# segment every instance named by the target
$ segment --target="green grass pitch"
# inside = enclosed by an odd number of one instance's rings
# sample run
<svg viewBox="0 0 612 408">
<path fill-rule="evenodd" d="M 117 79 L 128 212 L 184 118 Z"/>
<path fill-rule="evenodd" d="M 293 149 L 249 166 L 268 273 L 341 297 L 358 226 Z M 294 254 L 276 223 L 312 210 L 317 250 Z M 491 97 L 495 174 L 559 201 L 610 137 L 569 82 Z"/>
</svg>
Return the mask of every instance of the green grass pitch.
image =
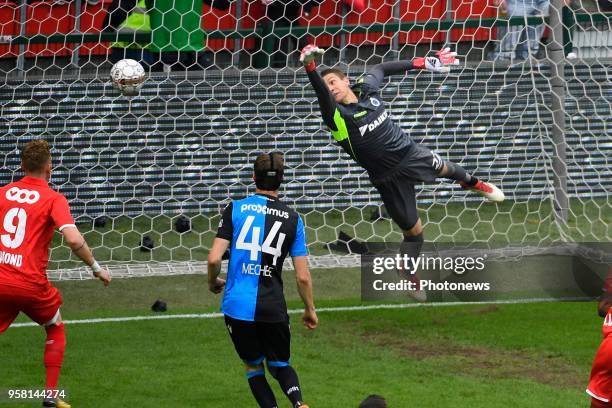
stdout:
<svg viewBox="0 0 612 408">
<path fill-rule="evenodd" d="M 593 302 L 551 303 L 418 307 L 401 309 L 319 313 L 320 327 L 311 333 L 301 326 L 298 315 L 292 315 L 292 365 L 297 369 L 307 402 L 314 408 L 356 408 L 361 399 L 372 393 L 383 394 L 393 408 L 425 407 L 586 407 L 589 400 L 585 393 L 591 362 L 601 337 L 601 322 Z M 206 319 L 179 319 L 67 325 L 68 345 L 60 384 L 67 389 L 73 407 L 255 407 L 243 370 L 221 318 Z M 219 297 L 208 292 L 204 275 L 115 280 L 107 289 L 96 281 L 58 282 L 64 297 L 63 316 L 65 320 L 104 317 L 153 315 L 149 308 L 158 297 L 168 302 L 168 314 L 213 312 L 218 310 Z M 42 361 L 44 331 L 37 327 L 8 328 L 0 338 L 0 389 L 39 388 L 45 379 Z M 359 272 L 351 269 L 312 271 L 317 307 L 359 305 Z M 285 284 L 289 308 L 301 308 L 291 272 L 285 272 Z M 35 407 L 40 403 L 12 403 L 0 395 L 0 407 Z M 269 375 L 280 406 L 288 408 L 289 404 Z"/>
</svg>

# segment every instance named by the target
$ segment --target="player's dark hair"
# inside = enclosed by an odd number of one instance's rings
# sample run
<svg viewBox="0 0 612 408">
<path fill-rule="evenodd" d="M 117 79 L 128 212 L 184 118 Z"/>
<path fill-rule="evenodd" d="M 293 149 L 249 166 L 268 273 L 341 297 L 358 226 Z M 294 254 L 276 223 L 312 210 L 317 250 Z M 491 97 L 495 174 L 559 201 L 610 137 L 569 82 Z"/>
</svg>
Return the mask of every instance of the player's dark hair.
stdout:
<svg viewBox="0 0 612 408">
<path fill-rule="evenodd" d="M 600 317 L 605 317 L 608 311 L 612 306 L 612 292 L 606 292 L 600 296 L 598 306 L 598 313 Z"/>
<path fill-rule="evenodd" d="M 342 70 L 335 68 L 328 68 L 330 69 L 326 69 L 321 72 L 321 77 L 323 78 L 328 75 L 333 74 L 337 76 L 341 79 L 343 79 L 347 76 L 346 75 Z"/>
<path fill-rule="evenodd" d="M 21 151 L 21 160 L 24 171 L 36 173 L 43 170 L 51 158 L 50 147 L 49 143 L 45 140 L 40 139 L 31 141 L 24 145 Z"/>
<path fill-rule="evenodd" d="M 277 191 L 283 181 L 284 167 L 284 161 L 282 153 L 278 152 L 273 152 L 268 154 L 261 154 L 257 156 L 254 166 L 255 182 L 258 189 L 268 191 Z"/>
<path fill-rule="evenodd" d="M 374 394 L 369 396 L 360 403 L 359 408 L 387 408 L 387 406 L 385 398 L 379 395 Z"/>
</svg>

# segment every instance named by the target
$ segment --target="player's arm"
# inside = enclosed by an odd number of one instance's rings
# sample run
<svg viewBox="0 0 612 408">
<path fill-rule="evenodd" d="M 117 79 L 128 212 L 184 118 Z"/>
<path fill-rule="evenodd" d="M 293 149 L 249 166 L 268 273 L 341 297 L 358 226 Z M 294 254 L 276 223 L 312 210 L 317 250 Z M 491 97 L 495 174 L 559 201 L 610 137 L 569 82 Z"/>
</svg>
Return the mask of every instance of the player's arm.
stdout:
<svg viewBox="0 0 612 408">
<path fill-rule="evenodd" d="M 94 276 L 101 280 L 106 287 L 110 283 L 111 277 L 108 270 L 100 266 L 95 259 L 91 250 L 88 246 L 84 238 L 76 226 L 70 210 L 69 204 L 63 195 L 58 194 L 54 199 L 52 203 L 50 216 L 56 226 L 62 234 L 66 243 L 71 249 L 75 255 L 90 267 Z"/>
<path fill-rule="evenodd" d="M 208 283 L 210 291 L 216 294 L 220 293 L 223 289 L 226 281 L 218 277 L 221 271 L 222 258 L 229 246 L 230 241 L 218 237 L 214 239 L 212 247 L 208 255 L 207 262 L 208 260 Z"/>
<path fill-rule="evenodd" d="M 207 259 L 208 263 L 208 278 L 209 290 L 216 294 L 220 293 L 223 289 L 225 285 L 225 281 L 219 277 L 222 259 L 229 246 L 233 236 L 233 222 L 232 218 L 233 210 L 233 202 L 230 202 L 223 211 L 219 224 L 217 234 Z"/>
<path fill-rule="evenodd" d="M 382 82 L 385 77 L 399 74 L 403 74 L 407 71 L 416 69 L 421 70 L 426 70 L 438 73 L 446 73 L 450 71 L 450 65 L 459 65 L 459 61 L 456 57 L 456 52 L 450 51 L 450 48 L 446 48 L 426 57 L 420 57 L 409 60 L 404 60 L 384 62 L 376 65 L 368 71 L 367 75 L 372 82 L 372 84 L 377 86 Z"/>
<path fill-rule="evenodd" d="M 302 219 L 298 216 L 296 227 L 296 234 L 289 251 L 296 273 L 296 280 L 298 292 L 305 306 L 304 313 L 302 319 L 305 326 L 310 329 L 314 329 L 318 324 L 318 320 L 315 309 L 313 297 L 312 282 L 307 259 L 308 252 L 306 244 L 304 225 Z"/>
<path fill-rule="evenodd" d="M 305 306 L 303 317 L 302 317 L 304 325 L 309 329 L 313 329 L 317 327 L 318 323 L 318 319 L 314 305 L 311 275 L 308 266 L 307 256 L 293 256 L 292 260 L 296 273 L 296 279 L 298 292 Z"/>
<path fill-rule="evenodd" d="M 94 276 L 102 281 L 106 287 L 112 279 L 108 270 L 100 266 L 93 256 L 93 254 L 86 241 L 76 226 L 70 225 L 71 226 L 66 226 L 60 229 L 66 243 L 75 255 L 91 268 Z"/>
<path fill-rule="evenodd" d="M 334 131 L 338 130 L 334 120 L 334 116 L 337 108 L 337 104 L 332 94 L 316 69 L 316 59 L 323 54 L 323 50 L 313 45 L 308 45 L 301 50 L 300 61 L 303 63 L 309 79 L 317 97 L 323 120 L 327 127 Z"/>
</svg>

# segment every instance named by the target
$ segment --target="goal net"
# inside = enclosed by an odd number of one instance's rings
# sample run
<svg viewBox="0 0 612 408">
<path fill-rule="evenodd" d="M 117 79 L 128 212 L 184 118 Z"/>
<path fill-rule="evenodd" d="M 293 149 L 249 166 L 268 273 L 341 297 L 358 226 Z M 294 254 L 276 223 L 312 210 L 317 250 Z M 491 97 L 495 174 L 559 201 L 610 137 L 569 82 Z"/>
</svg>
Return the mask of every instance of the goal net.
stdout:
<svg viewBox="0 0 612 408">
<path fill-rule="evenodd" d="M 326 49 L 323 65 L 341 67 L 354 79 L 381 61 L 412 58 L 448 46 L 457 51 L 463 63 L 446 76 L 414 71 L 389 78 L 381 93 L 390 114 L 411 138 L 505 190 L 507 201 L 494 205 L 445 181 L 417 186 L 419 209 L 427 241 L 497 243 L 529 247 L 556 242 L 612 241 L 612 85 L 610 75 L 612 40 L 610 16 L 594 2 L 562 9 L 554 0 L 549 10 L 519 10 L 511 0 L 498 8 L 488 1 L 335 1 L 311 2 L 295 9 L 287 2 L 187 2 L 174 8 L 163 2 L 76 1 L 0 2 L 0 66 L 6 81 L 0 88 L 3 166 L 2 185 L 20 178 L 19 147 L 33 138 L 46 138 L 53 146 L 54 168 L 51 185 L 67 196 L 78 224 L 100 263 L 109 265 L 117 277 L 201 273 L 223 209 L 229 201 L 253 193 L 252 166 L 258 152 L 283 151 L 287 167 L 281 195 L 303 215 L 313 267 L 357 267 L 364 242 L 401 240 L 400 230 L 391 222 L 364 171 L 336 145 L 323 125 L 314 93 L 294 51 L 309 41 Z M 138 96 L 122 97 L 109 83 L 110 65 L 120 57 L 136 58 L 147 68 L 147 79 Z M 90 276 L 57 235 L 53 244 L 49 274 L 52 279 L 82 279 Z"/>
</svg>

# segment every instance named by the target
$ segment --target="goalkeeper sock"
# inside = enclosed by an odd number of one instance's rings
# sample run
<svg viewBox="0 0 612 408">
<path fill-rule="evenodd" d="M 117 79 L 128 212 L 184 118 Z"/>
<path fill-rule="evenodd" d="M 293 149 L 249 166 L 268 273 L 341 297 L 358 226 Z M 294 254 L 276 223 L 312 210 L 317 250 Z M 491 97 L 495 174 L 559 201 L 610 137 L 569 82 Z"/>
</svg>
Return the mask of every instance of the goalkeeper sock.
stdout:
<svg viewBox="0 0 612 408">
<path fill-rule="evenodd" d="M 64 326 L 63 324 L 53 325 L 45 327 L 45 329 L 47 334 L 44 353 L 44 365 L 46 369 L 46 389 L 56 389 L 57 386 L 63 359 L 66 343 Z"/>
<path fill-rule="evenodd" d="M 479 180 L 475 177 L 470 175 L 464 168 L 457 164 L 453 162 L 449 161 L 445 161 L 446 171 L 442 171 L 439 175 L 445 178 L 448 178 L 465 184 L 470 187 L 476 185 Z"/>
<path fill-rule="evenodd" d="M 261 370 L 248 372 L 247 376 L 250 388 L 257 402 L 261 408 L 277 408 L 277 402 L 268 382 L 267 381 L 263 369 Z"/>
<path fill-rule="evenodd" d="M 406 255 L 416 261 L 419 256 L 420 255 L 424 240 L 423 233 L 419 233 L 421 234 L 411 236 L 405 235 L 403 241 L 400 246 L 400 255 Z M 413 272 L 409 270 L 402 271 L 407 274 Z"/>
<path fill-rule="evenodd" d="M 288 397 L 294 408 L 300 407 L 303 403 L 302 397 L 297 374 L 291 366 L 285 366 L 281 367 L 275 367 L 271 372 L 278 382 L 283 391 Z"/>
</svg>

